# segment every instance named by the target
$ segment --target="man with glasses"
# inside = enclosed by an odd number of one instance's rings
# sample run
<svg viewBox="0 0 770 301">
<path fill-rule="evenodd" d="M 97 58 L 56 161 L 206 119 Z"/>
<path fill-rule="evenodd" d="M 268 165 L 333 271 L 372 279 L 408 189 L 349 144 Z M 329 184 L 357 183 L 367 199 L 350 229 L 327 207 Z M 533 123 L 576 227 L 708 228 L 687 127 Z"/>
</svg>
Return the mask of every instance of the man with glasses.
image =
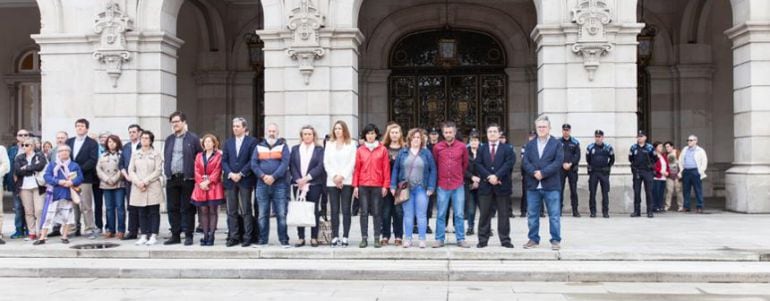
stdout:
<svg viewBox="0 0 770 301">
<path fill-rule="evenodd" d="M 83 174 L 83 182 L 80 186 L 81 190 L 81 200 L 80 204 L 76 204 L 75 217 L 77 227 L 76 236 L 81 235 L 80 218 L 82 216 L 85 229 L 89 234 L 89 239 L 96 239 L 98 235 L 98 231 L 94 221 L 95 216 L 93 210 L 94 203 L 93 184 L 97 183 L 96 168 L 98 157 L 99 146 L 97 141 L 88 136 L 88 132 L 90 127 L 90 122 L 85 119 L 78 119 L 75 123 L 76 136 L 68 139 L 67 144 L 72 150 L 71 155 L 71 159 L 80 166 Z"/>
<path fill-rule="evenodd" d="M 682 180 L 683 184 L 683 204 L 682 211 L 688 212 L 691 210 L 690 205 L 690 193 L 694 188 L 696 199 L 696 212 L 702 215 L 704 205 L 702 189 L 702 181 L 706 176 L 706 170 L 708 163 L 708 159 L 705 150 L 698 145 L 698 138 L 694 135 L 689 135 L 687 142 L 688 146 L 681 151 L 679 159 L 679 176 Z"/>
<path fill-rule="evenodd" d="M 13 192 L 14 210 L 15 217 L 14 221 L 15 231 L 11 236 L 11 239 L 14 239 L 27 237 L 28 233 L 26 227 L 26 223 L 24 218 L 25 214 L 22 203 L 14 184 L 15 183 L 13 165 L 11 164 L 9 172 L 5 175 L 5 179 L 4 183 L 5 189 Z M 11 163 L 23 148 L 21 146 L 23 141 L 30 137 L 30 132 L 24 129 L 20 129 L 16 134 L 17 143 L 11 146 L 8 150 L 8 158 Z"/>
<path fill-rule="evenodd" d="M 185 114 L 181 112 L 173 112 L 169 118 L 173 133 L 166 138 L 164 150 L 164 171 L 168 180 L 166 189 L 168 217 L 172 235 L 163 245 L 181 244 L 181 231 L 185 232 L 184 246 L 189 246 L 193 244 L 193 236 L 195 229 L 195 210 L 190 201 L 194 185 L 194 171 L 195 157 L 203 150 L 197 134 L 188 131 Z"/>
<path fill-rule="evenodd" d="M 126 180 L 125 190 L 126 200 L 130 199 L 131 184 L 131 180 L 128 173 L 128 168 L 133 152 L 140 149 L 141 147 L 139 139 L 143 131 L 141 127 L 137 124 L 133 124 L 128 126 L 128 132 L 130 141 L 124 145 L 121 154 L 121 162 L 120 164 L 121 172 Z M 120 239 L 125 240 L 130 240 L 137 239 L 137 235 L 139 232 L 139 215 L 138 208 L 134 206 L 128 205 L 127 209 L 128 213 L 128 226 L 127 228 L 128 232 Z"/>
</svg>

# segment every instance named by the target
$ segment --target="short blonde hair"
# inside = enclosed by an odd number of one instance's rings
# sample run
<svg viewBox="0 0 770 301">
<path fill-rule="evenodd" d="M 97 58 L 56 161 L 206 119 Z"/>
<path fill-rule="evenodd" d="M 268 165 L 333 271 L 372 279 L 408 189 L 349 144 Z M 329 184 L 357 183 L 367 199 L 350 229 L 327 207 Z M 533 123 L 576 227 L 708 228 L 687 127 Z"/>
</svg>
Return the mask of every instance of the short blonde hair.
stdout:
<svg viewBox="0 0 770 301">
<path fill-rule="evenodd" d="M 204 143 L 206 139 L 211 139 L 214 144 L 214 150 L 218 150 L 220 147 L 220 143 L 218 139 L 215 135 L 211 134 L 207 134 L 203 136 L 200 141 L 201 148 L 205 149 Z"/>
</svg>

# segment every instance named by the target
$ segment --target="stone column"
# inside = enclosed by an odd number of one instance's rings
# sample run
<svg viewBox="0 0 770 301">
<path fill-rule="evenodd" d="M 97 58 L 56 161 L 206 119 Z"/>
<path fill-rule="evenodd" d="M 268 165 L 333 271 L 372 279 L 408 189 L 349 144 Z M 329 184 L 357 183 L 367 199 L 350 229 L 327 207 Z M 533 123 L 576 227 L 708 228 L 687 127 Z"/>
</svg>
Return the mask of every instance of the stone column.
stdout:
<svg viewBox="0 0 770 301">
<path fill-rule="evenodd" d="M 379 125 L 385 125 L 389 120 L 389 101 L 388 97 L 389 93 L 388 89 L 389 85 L 388 81 L 391 73 L 390 69 L 384 69 L 372 70 L 363 70 L 362 89 L 362 95 L 360 111 L 365 112 L 360 118 L 360 125 L 361 129 L 365 124 L 372 123 Z M 358 133 L 354 133 L 354 136 L 358 137 Z"/>
<path fill-rule="evenodd" d="M 735 138 L 733 167 L 728 170 L 726 175 L 727 209 L 747 213 L 770 213 L 770 150 L 770 127 L 767 122 L 770 118 L 770 103 L 767 99 L 770 95 L 770 21 L 747 21 L 730 29 L 726 33 L 733 42 L 734 86 L 734 132 Z M 765 5 L 764 12 L 768 10 Z M 758 10 L 755 14 L 761 14 Z"/>
<path fill-rule="evenodd" d="M 547 17 L 538 17 L 541 22 L 531 34 L 538 46 L 538 112 L 549 116 L 552 126 L 552 135 L 561 137 L 561 123 L 571 123 L 573 135 L 581 141 L 581 152 L 585 153 L 585 147 L 592 142 L 594 129 L 602 129 L 606 135 L 606 141 L 615 147 L 617 160 L 611 177 L 610 210 L 614 212 L 627 212 L 633 209 L 633 191 L 627 155 L 630 145 L 635 144 L 637 87 L 636 38 L 644 24 L 636 23 L 635 9 L 637 1 L 622 1 L 614 2 L 599 0 L 577 1 L 575 7 L 561 7 L 559 11 L 564 12 L 562 22 L 541 24 Z M 586 213 L 588 206 L 588 197 L 586 168 L 581 168 L 579 187 L 580 211 Z M 541 1 L 540 10 L 545 9 L 545 5 L 556 1 Z M 586 162 L 581 159 L 581 166 Z"/>
</svg>

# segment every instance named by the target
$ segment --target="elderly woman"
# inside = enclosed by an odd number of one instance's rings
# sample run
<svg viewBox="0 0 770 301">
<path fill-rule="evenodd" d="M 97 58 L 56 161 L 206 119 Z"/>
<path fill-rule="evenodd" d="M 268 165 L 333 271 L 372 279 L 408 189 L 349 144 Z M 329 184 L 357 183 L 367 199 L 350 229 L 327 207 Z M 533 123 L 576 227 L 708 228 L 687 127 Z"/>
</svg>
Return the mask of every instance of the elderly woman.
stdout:
<svg viewBox="0 0 770 301">
<path fill-rule="evenodd" d="M 161 185 L 162 167 L 163 159 L 161 153 L 155 150 L 152 145 L 154 141 L 154 134 L 149 131 L 143 131 L 140 140 L 141 148 L 132 155 L 128 170 L 129 176 L 132 186 L 129 205 L 138 208 L 140 221 L 139 222 L 142 233 L 141 238 L 134 243 L 137 245 L 154 245 L 157 241 L 157 235 L 159 231 L 160 217 L 160 203 L 163 198 L 163 191 Z"/>
<path fill-rule="evenodd" d="M 72 194 L 83 181 L 83 176 L 82 171 L 79 165 L 70 159 L 71 149 L 66 145 L 60 145 L 57 149 L 57 160 L 47 166 L 44 176 L 45 181 L 47 185 L 46 199 L 43 210 L 40 238 L 33 245 L 45 244 L 48 232 L 52 230 L 54 226 L 61 225 L 62 243 L 66 244 L 69 243 L 68 236 L 68 225 L 74 225 L 75 220 L 74 217 L 73 196 Z"/>
<path fill-rule="evenodd" d="M 42 153 L 36 151 L 35 144 L 35 139 L 27 138 L 22 145 L 24 151 L 15 157 L 14 162 L 14 173 L 17 179 L 15 185 L 23 204 L 25 215 L 25 219 L 29 229 L 29 236 L 28 240 L 36 240 L 40 226 L 43 205 L 44 201 L 42 195 L 45 191 L 45 186 L 41 187 L 36 178 L 46 167 L 47 161 Z"/>
<path fill-rule="evenodd" d="M 125 229 L 125 210 L 124 201 L 125 197 L 124 180 L 121 171 L 122 167 L 121 154 L 122 145 L 119 137 L 115 135 L 111 135 L 104 141 L 104 151 L 99 158 L 96 169 L 99 180 L 99 187 L 102 191 L 106 207 L 106 217 L 107 223 L 103 238 L 111 238 L 116 236 L 119 240 L 124 237 Z"/>
</svg>

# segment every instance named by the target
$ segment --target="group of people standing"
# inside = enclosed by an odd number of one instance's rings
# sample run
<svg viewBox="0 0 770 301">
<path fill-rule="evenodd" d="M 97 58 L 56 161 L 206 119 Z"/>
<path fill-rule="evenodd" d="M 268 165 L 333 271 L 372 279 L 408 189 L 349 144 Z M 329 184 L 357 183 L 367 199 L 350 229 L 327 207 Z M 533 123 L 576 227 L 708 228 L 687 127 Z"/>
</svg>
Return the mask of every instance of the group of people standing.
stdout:
<svg viewBox="0 0 770 301">
<path fill-rule="evenodd" d="M 369 245 L 369 221 L 372 216 L 372 242 L 375 248 L 390 244 L 391 233 L 396 246 L 426 248 L 432 200 L 437 208 L 434 248 L 445 247 L 447 224 L 453 221 L 456 244 L 464 248 L 471 247 L 464 237 L 474 234 L 476 209 L 480 212 L 477 248 L 486 248 L 492 235 L 491 220 L 497 214 L 497 233 L 501 246 L 513 249 L 510 234 L 512 175 L 517 156 L 512 146 L 504 142 L 500 125 L 491 124 L 486 127 L 486 143 L 481 143 L 482 132 L 473 130 L 465 143 L 458 139 L 457 126 L 451 121 L 445 122 L 440 129 L 429 133 L 420 128 L 406 130 L 396 123 L 388 124 L 383 134 L 374 123 L 364 126 L 359 140 L 354 139 L 345 121 L 334 122 L 330 135 L 323 140 L 312 126 L 303 126 L 299 133 L 299 144 L 290 148 L 275 124 L 268 124 L 263 140 L 249 136 L 247 120 L 239 117 L 232 121 L 232 137 L 221 143 L 215 135 L 207 134 L 201 138 L 188 130 L 185 113 L 175 112 L 168 117 L 173 133 L 166 138 L 163 153 L 154 149 L 154 134 L 135 124 L 128 127 L 129 138 L 124 146 L 118 136 L 103 132 L 98 141 L 88 136 L 89 122 L 82 118 L 75 122 L 76 137 L 68 138 L 65 132 L 57 133 L 56 146 L 41 149 L 25 130 L 19 131 L 18 144 L 6 155 L 6 149 L 0 146 L 0 175 L 10 173 L 15 197 L 19 202 L 15 238 L 26 236 L 37 245 L 45 243 L 50 232 L 59 231 L 62 242 L 67 243 L 70 232 L 96 237 L 136 240 L 136 245 L 152 245 L 158 242 L 161 201 L 166 201 L 171 235 L 163 244 L 193 245 L 197 213 L 202 246 L 214 245 L 220 205 L 226 205 L 228 232 L 226 246 L 263 246 L 268 244 L 271 216 L 275 216 L 280 246 L 290 247 L 286 219 L 289 196 L 296 194 L 315 204 L 315 226 L 310 229 L 310 246 L 319 246 L 318 227 L 324 199 L 331 205 L 331 247 L 348 247 L 353 201 L 357 199 L 360 207 L 361 249 Z M 576 186 L 580 152 L 579 142 L 571 136 L 571 125 L 563 124 L 561 140 L 550 135 L 551 125 L 546 116 L 540 116 L 520 154 L 523 192 L 522 216 L 528 216 L 529 240 L 523 247 L 532 248 L 539 246 L 539 219 L 547 210 L 550 228 L 552 250 L 560 249 L 560 217 L 563 205 L 563 188 L 569 183 L 573 216 L 579 217 Z M 634 178 L 635 204 L 633 216 L 640 216 L 641 184 L 646 188 L 648 217 L 655 210 L 663 210 L 661 192 L 668 189 L 670 196 L 679 186 L 679 177 L 684 180 L 686 209 L 690 186 L 694 187 L 698 201 L 696 210 L 701 213 L 703 205 L 700 180 L 705 176 L 706 157 L 695 136 L 690 136 L 688 148 L 678 157 L 672 143 L 650 145 L 640 130 L 637 144 L 631 147 L 629 155 Z M 609 217 L 609 173 L 615 161 L 614 148 L 603 141 L 604 133 L 597 129 L 594 141 L 586 150 L 589 179 L 591 218 L 596 216 L 596 188 L 601 183 L 603 217 Z M 306 246 L 306 228 L 298 227 L 296 247 Z M 106 208 L 106 228 L 102 224 L 102 197 Z M 655 198 L 650 198 L 652 181 Z"/>
</svg>

